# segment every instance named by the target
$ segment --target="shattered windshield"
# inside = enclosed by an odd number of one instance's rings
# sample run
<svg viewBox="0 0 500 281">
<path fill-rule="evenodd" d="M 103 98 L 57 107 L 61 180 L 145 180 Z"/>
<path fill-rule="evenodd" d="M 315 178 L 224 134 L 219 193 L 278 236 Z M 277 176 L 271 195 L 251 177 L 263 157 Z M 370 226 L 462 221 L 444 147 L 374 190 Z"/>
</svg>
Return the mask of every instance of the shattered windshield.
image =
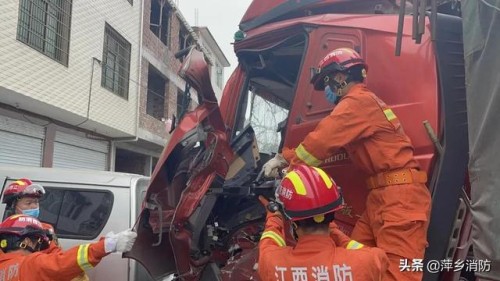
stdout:
<svg viewBox="0 0 500 281">
<path fill-rule="evenodd" d="M 268 49 L 257 51 L 253 50 L 242 52 L 241 57 L 247 68 L 248 75 L 245 88 L 240 98 L 234 134 L 236 137 L 246 126 L 251 125 L 255 132 L 260 152 L 269 154 L 278 152 L 283 141 L 284 131 L 290 108 L 293 102 L 296 84 L 306 44 L 306 36 L 301 34 L 287 39 Z"/>
<path fill-rule="evenodd" d="M 279 104 L 279 100 L 267 100 L 259 95 L 254 89 L 248 89 L 248 96 L 249 103 L 245 116 L 245 127 L 251 125 L 255 132 L 260 152 L 267 153 L 277 153 L 281 139 L 281 138 L 277 131 L 279 128 L 279 123 L 286 120 L 289 110 L 284 104 Z M 269 99 L 273 99 L 272 95 Z"/>
</svg>

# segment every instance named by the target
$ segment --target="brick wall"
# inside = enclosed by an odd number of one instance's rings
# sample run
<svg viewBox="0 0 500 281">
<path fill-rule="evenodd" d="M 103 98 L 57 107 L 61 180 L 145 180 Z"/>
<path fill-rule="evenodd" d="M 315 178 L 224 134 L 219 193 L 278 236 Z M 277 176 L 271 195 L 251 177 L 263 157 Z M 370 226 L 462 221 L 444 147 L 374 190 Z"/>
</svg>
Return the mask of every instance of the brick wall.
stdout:
<svg viewBox="0 0 500 281">
<path fill-rule="evenodd" d="M 180 66 L 180 62 L 173 56 L 179 49 L 180 44 L 179 39 L 179 31 L 182 24 L 174 13 L 170 13 L 169 40 L 168 46 L 164 45 L 162 41 L 151 31 L 149 26 L 151 9 L 151 2 L 156 0 L 144 0 L 144 13 L 143 36 L 143 47 L 153 54 L 154 59 L 160 62 L 173 72 L 176 73 Z M 140 102 L 140 127 L 156 135 L 166 138 L 167 134 L 164 123 L 146 113 L 147 95 L 147 86 L 149 62 L 143 58 L 141 69 L 141 75 L 142 83 Z M 165 97 L 165 118 L 168 118 L 176 114 L 177 96 L 177 86 L 173 83 L 167 81 Z"/>
</svg>

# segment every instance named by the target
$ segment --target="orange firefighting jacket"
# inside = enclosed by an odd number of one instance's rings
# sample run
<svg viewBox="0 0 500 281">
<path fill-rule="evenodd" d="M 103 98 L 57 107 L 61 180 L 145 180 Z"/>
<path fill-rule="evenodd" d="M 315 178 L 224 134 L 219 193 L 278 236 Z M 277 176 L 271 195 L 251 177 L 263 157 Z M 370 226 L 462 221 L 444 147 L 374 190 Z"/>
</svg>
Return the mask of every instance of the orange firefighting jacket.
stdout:
<svg viewBox="0 0 500 281">
<path fill-rule="evenodd" d="M 333 281 L 356 280 L 370 281 L 375 280 L 380 280 L 387 269 L 389 261 L 385 253 L 381 249 L 365 247 L 361 244 L 351 240 L 346 247 L 338 247 L 332 238 L 333 233 L 331 228 L 331 237 L 324 235 L 307 235 L 300 238 L 294 247 L 285 246 L 285 236 L 282 217 L 275 215 L 269 215 L 259 245 L 259 253 L 258 268 L 260 279 L 264 281 L 305 280 L 329 280 Z"/>
<path fill-rule="evenodd" d="M 43 222 L 41 222 L 43 229 L 52 235 L 53 240 L 49 242 L 49 247 L 41 252 L 48 254 L 54 252 L 58 252 L 62 251 L 62 249 L 59 244 L 59 243 L 54 227 L 50 224 Z M 81 274 L 70 280 L 73 281 L 89 281 L 89 277 L 83 272 Z"/>
<path fill-rule="evenodd" d="M 313 166 L 319 166 L 326 159 L 342 147 L 346 150 L 353 163 L 369 175 L 373 175 L 392 170 L 406 168 L 418 168 L 419 166 L 413 156 L 413 147 L 409 139 L 404 132 L 399 120 L 392 110 L 363 84 L 358 84 L 353 86 L 329 115 L 320 121 L 315 129 L 309 133 L 296 149 L 283 148 L 283 157 L 290 163 L 290 168 L 298 164 L 303 163 Z"/>
<path fill-rule="evenodd" d="M 38 252 L 28 254 L 19 251 L 7 253 L 0 255 L 0 280 L 11 281 L 65 281 L 70 280 L 80 274 L 84 271 L 94 267 L 106 254 L 104 244 L 104 239 L 95 243 L 87 244 L 74 247 L 66 251 L 57 251 L 49 253 Z"/>
</svg>

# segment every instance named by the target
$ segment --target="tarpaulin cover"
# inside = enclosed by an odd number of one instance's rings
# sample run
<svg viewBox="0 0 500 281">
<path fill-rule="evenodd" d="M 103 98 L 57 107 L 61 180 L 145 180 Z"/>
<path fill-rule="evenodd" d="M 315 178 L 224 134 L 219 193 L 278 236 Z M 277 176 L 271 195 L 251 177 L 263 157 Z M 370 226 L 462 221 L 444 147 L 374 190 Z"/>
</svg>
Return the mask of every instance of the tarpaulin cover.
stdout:
<svg viewBox="0 0 500 281">
<path fill-rule="evenodd" d="M 466 66 L 466 75 L 470 157 L 469 170 L 472 187 L 472 203 L 473 225 L 472 235 L 475 258 L 479 260 L 491 260 L 491 272 L 477 272 L 476 276 L 494 280 L 500 280 L 500 124 L 500 0 L 462 0 L 462 5 L 464 40 L 464 50 Z"/>
</svg>

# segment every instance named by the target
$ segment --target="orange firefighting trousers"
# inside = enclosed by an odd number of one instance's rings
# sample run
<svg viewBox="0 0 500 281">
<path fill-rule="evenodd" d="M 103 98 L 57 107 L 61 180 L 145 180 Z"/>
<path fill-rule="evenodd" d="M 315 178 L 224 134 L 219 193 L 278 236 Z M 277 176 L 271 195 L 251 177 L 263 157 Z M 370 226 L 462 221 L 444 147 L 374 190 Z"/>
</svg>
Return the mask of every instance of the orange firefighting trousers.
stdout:
<svg viewBox="0 0 500 281">
<path fill-rule="evenodd" d="M 409 184 L 407 185 L 394 185 L 372 189 L 368 195 L 365 211 L 356 224 L 352 234 L 352 238 L 368 246 L 376 246 L 386 251 L 390 261 L 390 268 L 383 280 L 399 280 L 422 280 L 423 267 L 419 267 L 416 263 L 422 263 L 427 242 L 427 232 L 430 208 L 430 194 L 425 184 Z M 409 265 L 411 270 L 405 270 L 400 265 Z"/>
</svg>

